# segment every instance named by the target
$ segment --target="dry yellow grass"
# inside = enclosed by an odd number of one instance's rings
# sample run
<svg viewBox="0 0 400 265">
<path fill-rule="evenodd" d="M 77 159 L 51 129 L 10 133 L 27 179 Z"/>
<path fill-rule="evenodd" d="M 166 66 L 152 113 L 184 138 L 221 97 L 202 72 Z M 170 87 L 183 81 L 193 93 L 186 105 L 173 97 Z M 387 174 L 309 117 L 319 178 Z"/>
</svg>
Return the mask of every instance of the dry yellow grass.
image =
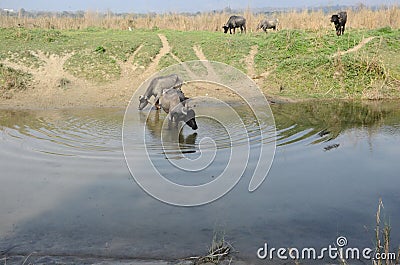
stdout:
<svg viewBox="0 0 400 265">
<path fill-rule="evenodd" d="M 0 16 L 0 27 L 15 27 L 19 25 L 24 27 L 31 28 L 78 29 L 93 27 L 98 27 L 114 29 L 143 28 L 152 29 L 150 28 L 170 29 L 188 31 L 194 30 L 219 31 L 230 15 L 226 13 L 200 13 L 192 16 L 172 13 L 166 14 L 150 14 L 143 16 L 132 15 L 120 16 L 116 16 L 111 13 L 103 14 L 88 11 L 80 18 L 50 16 L 44 17 L 32 18 L 21 15 L 15 17 L 7 16 Z M 373 10 L 363 6 L 353 10 L 348 9 L 348 23 L 346 27 L 356 29 L 373 29 L 385 27 L 399 28 L 400 24 L 400 7 L 396 5 Z M 292 11 L 277 13 L 273 16 L 278 18 L 280 22 L 279 28 L 282 29 L 330 30 L 333 26 L 330 22 L 330 16 L 335 11 L 325 13 L 321 10 L 306 11 Z M 255 14 L 248 10 L 238 15 L 244 15 L 247 20 L 247 27 L 249 32 L 255 31 L 257 24 L 265 15 Z"/>
</svg>

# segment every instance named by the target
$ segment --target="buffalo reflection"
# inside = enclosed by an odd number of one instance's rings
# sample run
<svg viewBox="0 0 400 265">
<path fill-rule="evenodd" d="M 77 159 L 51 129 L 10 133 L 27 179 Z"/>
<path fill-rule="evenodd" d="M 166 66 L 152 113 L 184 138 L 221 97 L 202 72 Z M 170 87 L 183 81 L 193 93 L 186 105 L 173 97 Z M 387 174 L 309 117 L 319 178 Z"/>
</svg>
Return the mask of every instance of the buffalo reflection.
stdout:
<svg viewBox="0 0 400 265">
<path fill-rule="evenodd" d="M 193 133 L 188 135 L 184 135 L 183 130 L 183 125 L 176 127 L 173 126 L 169 127 L 165 125 L 163 129 L 164 118 L 160 118 L 161 110 L 156 110 L 149 113 L 149 114 L 141 112 L 139 113 L 141 122 L 145 123 L 146 129 L 150 134 L 154 142 L 150 145 L 155 146 L 162 147 L 165 154 L 183 154 L 196 153 L 198 150 L 196 142 L 198 133 Z"/>
</svg>

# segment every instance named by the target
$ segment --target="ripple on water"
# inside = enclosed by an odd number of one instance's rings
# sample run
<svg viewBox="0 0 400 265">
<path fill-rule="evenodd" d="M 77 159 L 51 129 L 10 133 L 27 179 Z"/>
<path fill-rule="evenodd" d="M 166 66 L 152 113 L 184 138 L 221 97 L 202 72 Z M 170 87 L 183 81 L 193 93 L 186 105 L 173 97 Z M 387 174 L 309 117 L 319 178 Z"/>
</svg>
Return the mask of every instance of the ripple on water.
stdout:
<svg viewBox="0 0 400 265">
<path fill-rule="evenodd" d="M 93 110 L 63 110 L 41 111 L 22 111 L 0 110 L 1 121 L 0 126 L 3 147 L 9 146 L 10 152 L 17 147 L 36 153 L 51 155 L 68 156 L 86 156 L 109 155 L 115 153 L 121 152 L 121 131 L 123 114 L 123 110 L 109 109 L 97 109 Z"/>
<path fill-rule="evenodd" d="M 379 193 L 385 194 L 385 211 L 392 215 L 393 227 L 399 227 L 398 167 L 400 133 L 399 118 L 399 104 L 391 106 L 387 103 L 376 106 L 366 106 L 356 103 L 339 103 L 321 104 L 314 103 L 286 104 L 272 106 L 277 129 L 278 151 L 270 175 L 257 192 L 249 193 L 246 176 L 233 191 L 213 204 L 192 208 L 169 207 L 149 197 L 125 177 L 129 174 L 122 156 L 121 133 L 124 110 L 108 109 L 100 110 L 0 111 L 0 162 L 2 170 L 2 195 L 0 232 L 15 230 L 10 240 L 3 238 L 1 243 L 25 243 L 23 250 L 59 253 L 92 255 L 97 254 L 143 257 L 178 257 L 200 253 L 213 236 L 212 231 L 217 224 L 222 224 L 240 253 L 252 253 L 266 238 L 276 246 L 326 246 L 326 241 L 336 239 L 339 219 L 340 230 L 352 240 L 353 246 L 370 246 L 370 234 L 365 234 L 364 223 L 374 224 L 373 218 Z M 195 132 L 185 126 L 181 135 L 177 133 L 166 135 L 167 152 L 181 151 L 184 155 L 196 155 L 200 141 L 206 136 L 212 138 L 223 154 L 229 154 L 228 148 L 232 145 L 245 146 L 248 140 L 253 147 L 261 143 L 260 130 L 252 118 L 245 118 L 247 132 L 240 131 L 240 123 L 230 121 L 223 126 L 199 117 L 199 129 Z M 217 168 L 208 169 L 189 180 L 186 172 L 179 175 L 176 169 L 169 167 L 159 143 L 161 138 L 160 123 L 166 118 L 162 116 L 145 127 L 149 150 L 160 155 L 154 159 L 166 177 L 177 183 L 188 184 L 209 182 L 223 170 L 222 163 L 216 163 Z M 323 154 L 326 140 L 334 146 L 340 142 L 340 147 Z M 144 142 L 132 130 L 129 145 Z M 261 122 L 261 130 L 273 135 L 268 126 Z M 219 161 L 226 162 L 225 156 L 215 158 Z M 399 242 L 398 232 L 392 242 Z M 142 122 L 133 127 L 143 129 Z M 144 156 L 132 148 L 137 157 Z M 172 159 L 181 159 L 178 152 Z M 105 249 L 105 243 L 110 244 L 110 249 Z M 297 231 L 310 231 L 306 235 Z"/>
</svg>

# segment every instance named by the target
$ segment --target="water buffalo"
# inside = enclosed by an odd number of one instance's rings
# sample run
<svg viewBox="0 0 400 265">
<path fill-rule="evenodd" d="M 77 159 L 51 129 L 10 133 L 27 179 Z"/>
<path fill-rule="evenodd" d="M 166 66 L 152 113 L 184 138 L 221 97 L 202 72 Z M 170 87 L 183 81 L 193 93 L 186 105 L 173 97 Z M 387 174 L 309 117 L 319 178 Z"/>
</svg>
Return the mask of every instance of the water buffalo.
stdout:
<svg viewBox="0 0 400 265">
<path fill-rule="evenodd" d="M 160 117 L 160 110 L 158 110 L 149 114 L 147 113 L 139 112 L 139 116 L 141 121 L 145 124 L 148 131 L 155 139 L 162 139 L 164 147 L 165 147 L 169 150 L 173 150 L 177 148 L 175 144 L 178 144 L 181 152 L 184 153 L 194 153 L 197 151 L 194 147 L 196 142 L 197 136 L 196 132 L 188 135 L 184 135 L 182 130 L 178 128 L 172 127 L 167 131 L 163 130 L 163 121 Z"/>
<path fill-rule="evenodd" d="M 240 28 L 241 29 L 241 33 L 243 33 L 243 30 L 246 34 L 246 20 L 244 17 L 240 16 L 232 15 L 227 22 L 223 27 L 224 31 L 224 33 L 227 33 L 229 28 L 230 35 L 232 32 L 231 30 L 233 29 L 233 33 L 235 34 L 235 30 L 236 28 Z"/>
<path fill-rule="evenodd" d="M 178 90 L 179 90 L 182 85 L 183 81 L 182 80 L 179 76 L 175 74 L 170 75 L 157 77 L 152 80 L 149 85 L 144 95 L 140 96 L 139 99 L 139 105 L 138 109 L 141 110 L 145 107 L 146 107 L 149 102 L 149 100 L 153 95 L 155 98 L 155 106 L 158 110 L 159 108 L 159 100 L 162 95 L 162 92 L 166 89 L 172 88 Z M 186 99 L 181 97 L 181 101 L 183 101 Z"/>
<path fill-rule="evenodd" d="M 347 12 L 343 11 L 336 14 L 332 15 L 330 21 L 334 23 L 336 31 L 337 36 L 343 35 L 345 30 L 345 25 L 347 21 Z"/>
<path fill-rule="evenodd" d="M 257 26 L 257 30 L 261 29 L 266 33 L 267 33 L 267 29 L 270 29 L 277 30 L 277 28 L 279 20 L 275 18 L 276 19 L 264 19 L 259 22 Z"/>
<path fill-rule="evenodd" d="M 181 121 L 183 121 L 190 127 L 194 130 L 197 130 L 198 128 L 195 118 L 195 114 L 194 110 L 190 109 L 188 105 L 181 101 L 181 96 L 179 92 L 175 89 L 168 89 L 163 91 L 160 101 L 162 108 L 169 115 L 167 116 L 169 123 L 169 127 L 174 120 L 176 123 L 176 125 Z"/>
</svg>

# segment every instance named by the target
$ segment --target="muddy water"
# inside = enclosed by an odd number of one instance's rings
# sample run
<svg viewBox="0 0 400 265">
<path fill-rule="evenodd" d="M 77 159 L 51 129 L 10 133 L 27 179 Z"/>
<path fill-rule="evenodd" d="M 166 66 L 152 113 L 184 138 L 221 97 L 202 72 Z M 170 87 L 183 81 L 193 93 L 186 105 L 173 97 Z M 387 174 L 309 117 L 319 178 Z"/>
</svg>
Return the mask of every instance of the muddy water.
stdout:
<svg viewBox="0 0 400 265">
<path fill-rule="evenodd" d="M 346 236 L 350 247 L 373 247 L 375 216 L 379 198 L 384 202 L 384 219 L 391 223 L 393 247 L 400 243 L 400 177 L 400 108 L 399 102 L 365 103 L 312 103 L 272 105 L 277 131 L 277 147 L 274 161 L 266 181 L 253 194 L 247 191 L 249 176 L 245 175 L 234 189 L 217 201 L 203 206 L 187 208 L 171 206 L 151 197 L 141 189 L 131 177 L 122 152 L 121 133 L 124 109 L 112 109 L 26 111 L 0 110 L 0 250 L 16 244 L 11 254 L 28 254 L 35 251 L 44 255 L 69 255 L 122 258 L 172 259 L 205 253 L 215 231 L 223 231 L 227 240 L 233 243 L 239 257 L 256 262 L 256 250 L 266 242 L 272 247 L 325 247 L 334 242 L 339 235 Z M 168 136 L 166 149 L 160 149 L 158 144 L 161 138 L 161 124 L 166 115 L 153 111 L 145 133 L 149 140 L 149 151 L 159 169 L 172 180 L 184 184 L 201 184 L 212 180 L 222 169 L 217 166 L 188 179 L 184 174 L 175 174 L 168 161 L 181 159 L 182 154 L 196 158 L 199 154 L 199 142 L 206 135 L 214 138 L 220 151 L 215 158 L 223 164 L 230 146 L 223 128 L 208 119 L 198 119 L 199 129 L 196 133 L 186 127 L 180 132 Z M 241 133 L 233 136 L 233 145 L 242 146 L 248 142 Z M 249 136 L 250 146 L 260 145 L 258 133 Z M 138 158 L 144 154 L 136 153 Z"/>
</svg>

